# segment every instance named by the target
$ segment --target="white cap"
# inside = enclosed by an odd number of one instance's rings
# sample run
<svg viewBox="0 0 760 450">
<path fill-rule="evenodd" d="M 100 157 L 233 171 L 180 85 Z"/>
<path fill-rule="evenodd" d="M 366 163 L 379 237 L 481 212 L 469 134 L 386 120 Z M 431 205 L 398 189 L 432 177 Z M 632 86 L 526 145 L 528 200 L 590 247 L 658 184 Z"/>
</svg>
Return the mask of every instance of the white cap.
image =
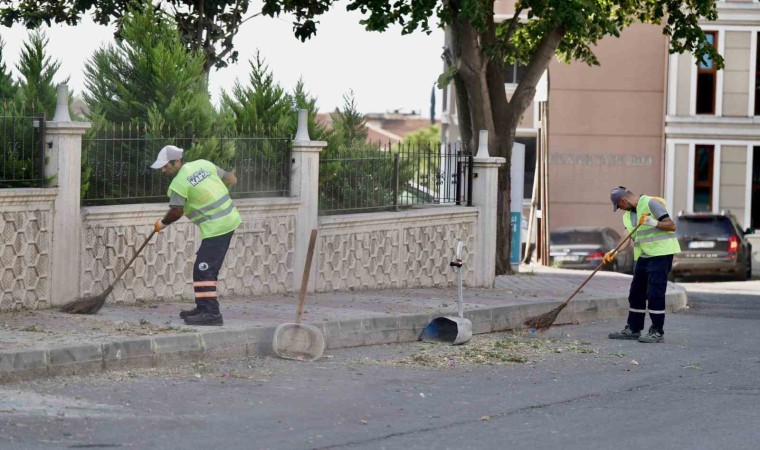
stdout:
<svg viewBox="0 0 760 450">
<path fill-rule="evenodd" d="M 172 145 L 168 145 L 163 147 L 158 154 L 156 161 L 150 167 L 154 169 L 159 169 L 165 166 L 169 161 L 181 159 L 183 156 L 183 149 L 177 147 Z"/>
</svg>

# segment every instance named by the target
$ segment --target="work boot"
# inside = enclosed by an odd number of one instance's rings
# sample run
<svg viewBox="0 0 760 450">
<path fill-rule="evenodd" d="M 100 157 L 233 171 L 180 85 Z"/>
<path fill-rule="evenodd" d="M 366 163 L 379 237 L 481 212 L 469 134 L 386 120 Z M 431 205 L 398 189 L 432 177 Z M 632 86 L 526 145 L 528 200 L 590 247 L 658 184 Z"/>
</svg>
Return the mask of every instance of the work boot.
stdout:
<svg viewBox="0 0 760 450">
<path fill-rule="evenodd" d="M 179 317 L 183 319 L 185 319 L 188 317 L 196 315 L 200 313 L 201 312 L 197 307 L 191 310 L 183 310 L 179 313 Z"/>
<path fill-rule="evenodd" d="M 185 322 L 187 325 L 210 326 L 218 326 L 223 325 L 223 319 L 220 313 L 215 314 L 203 311 L 191 316 L 185 317 Z"/>
<path fill-rule="evenodd" d="M 664 342 L 664 333 L 662 330 L 658 330 L 652 327 L 650 327 L 648 332 L 646 336 L 640 336 L 638 339 L 639 342 L 646 343 L 660 343 Z"/>
<path fill-rule="evenodd" d="M 631 340 L 635 340 L 640 339 L 641 335 L 639 331 L 635 332 L 631 329 L 629 325 L 626 325 L 623 331 L 610 333 L 608 336 L 610 339 Z"/>
</svg>

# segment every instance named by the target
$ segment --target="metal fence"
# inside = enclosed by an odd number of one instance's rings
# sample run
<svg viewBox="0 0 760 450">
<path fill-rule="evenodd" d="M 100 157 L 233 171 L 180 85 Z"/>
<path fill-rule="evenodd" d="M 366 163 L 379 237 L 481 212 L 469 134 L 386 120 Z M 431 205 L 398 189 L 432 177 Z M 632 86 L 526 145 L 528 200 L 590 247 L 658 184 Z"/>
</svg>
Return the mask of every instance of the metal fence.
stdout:
<svg viewBox="0 0 760 450">
<path fill-rule="evenodd" d="M 0 116 L 0 188 L 36 187 L 45 186 L 44 151 L 44 140 L 46 119 L 44 114 L 30 116 Z"/>
<path fill-rule="evenodd" d="M 324 215 L 396 210 L 421 205 L 432 205 L 451 204 L 471 206 L 472 168 L 472 154 L 458 144 L 390 144 L 370 149 L 339 152 L 335 155 L 323 155 L 320 160 L 319 214 Z"/>
<path fill-rule="evenodd" d="M 185 161 L 207 159 L 223 169 L 234 171 L 239 182 L 230 189 L 232 198 L 269 197 L 290 196 L 291 137 L 257 137 L 223 136 L 210 138 L 186 137 L 162 137 L 152 136 L 128 126 L 118 126 L 107 130 L 102 130 L 83 139 L 82 205 L 95 205 L 161 202 L 167 201 L 167 193 L 170 177 L 150 167 L 162 146 L 172 144 L 185 150 Z"/>
</svg>

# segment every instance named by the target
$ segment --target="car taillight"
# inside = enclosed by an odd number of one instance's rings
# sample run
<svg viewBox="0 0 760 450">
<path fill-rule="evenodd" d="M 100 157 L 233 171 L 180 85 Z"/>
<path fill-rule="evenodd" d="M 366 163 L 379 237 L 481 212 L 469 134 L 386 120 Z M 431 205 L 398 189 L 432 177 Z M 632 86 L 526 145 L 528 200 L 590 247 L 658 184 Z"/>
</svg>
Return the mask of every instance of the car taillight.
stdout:
<svg viewBox="0 0 760 450">
<path fill-rule="evenodd" d="M 586 257 L 587 260 L 600 260 L 604 258 L 604 253 L 600 251 L 596 251 L 598 252 L 593 252 L 588 254 Z"/>
<path fill-rule="evenodd" d="M 737 252 L 739 247 L 739 241 L 737 236 L 734 235 L 729 238 L 728 249 L 729 252 Z"/>
</svg>

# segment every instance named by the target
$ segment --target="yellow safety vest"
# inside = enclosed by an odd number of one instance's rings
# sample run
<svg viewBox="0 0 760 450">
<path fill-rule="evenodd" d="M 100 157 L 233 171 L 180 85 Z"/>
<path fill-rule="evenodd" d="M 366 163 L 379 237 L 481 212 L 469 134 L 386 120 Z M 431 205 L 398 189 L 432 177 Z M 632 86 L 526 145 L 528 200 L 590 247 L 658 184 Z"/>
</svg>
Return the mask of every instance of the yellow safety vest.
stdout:
<svg viewBox="0 0 760 450">
<path fill-rule="evenodd" d="M 673 254 L 680 252 L 680 246 L 677 238 L 675 232 L 658 230 L 658 228 L 645 225 L 641 225 L 632 238 L 634 242 L 634 260 L 636 260 L 643 254 L 650 256 L 657 256 Z M 623 223 L 630 234 L 638 223 L 633 217 L 639 218 L 644 214 L 651 214 L 648 202 L 652 199 L 659 201 L 666 206 L 665 200 L 661 198 L 641 195 L 637 205 L 636 211 L 626 212 L 623 216 Z"/>
<path fill-rule="evenodd" d="M 170 198 L 173 191 L 185 198 L 184 213 L 188 219 L 200 227 L 203 239 L 222 235 L 233 231 L 238 227 L 242 220 L 229 195 L 229 191 L 218 175 L 216 166 L 211 162 L 204 160 L 197 160 L 183 164 L 171 183 L 167 194 Z"/>
</svg>

